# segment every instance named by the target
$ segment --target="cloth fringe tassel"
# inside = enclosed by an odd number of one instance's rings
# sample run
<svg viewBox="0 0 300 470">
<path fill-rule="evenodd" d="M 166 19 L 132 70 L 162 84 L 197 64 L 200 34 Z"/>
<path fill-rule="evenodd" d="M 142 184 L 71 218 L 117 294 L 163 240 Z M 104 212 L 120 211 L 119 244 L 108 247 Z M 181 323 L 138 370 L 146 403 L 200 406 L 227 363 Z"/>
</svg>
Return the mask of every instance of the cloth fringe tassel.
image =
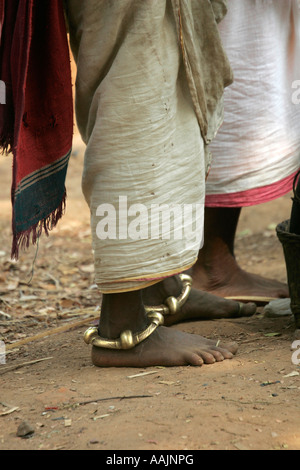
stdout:
<svg viewBox="0 0 300 470">
<path fill-rule="evenodd" d="M 19 256 L 19 251 L 22 250 L 28 249 L 31 243 L 35 245 L 43 232 L 47 236 L 49 236 L 49 232 L 54 228 L 55 228 L 59 220 L 61 219 L 65 212 L 66 202 L 66 192 L 59 206 L 48 216 L 40 221 L 29 229 L 23 232 L 14 235 L 13 239 L 11 255 L 12 259 L 18 260 Z"/>
</svg>

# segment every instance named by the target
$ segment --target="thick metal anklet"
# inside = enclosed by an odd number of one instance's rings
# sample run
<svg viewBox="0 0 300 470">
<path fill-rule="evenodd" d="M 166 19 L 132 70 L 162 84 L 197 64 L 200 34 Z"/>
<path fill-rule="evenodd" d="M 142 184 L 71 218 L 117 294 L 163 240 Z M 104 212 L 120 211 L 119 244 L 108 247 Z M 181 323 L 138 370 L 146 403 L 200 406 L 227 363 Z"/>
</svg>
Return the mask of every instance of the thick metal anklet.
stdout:
<svg viewBox="0 0 300 470">
<path fill-rule="evenodd" d="M 180 312 L 181 309 L 187 300 L 191 291 L 192 285 L 192 278 L 188 275 L 184 274 L 180 274 L 179 277 L 181 279 L 183 286 L 182 292 L 178 298 L 171 296 L 166 299 L 164 304 L 157 306 L 145 306 L 146 312 L 154 311 L 158 312 L 163 315 L 174 315 Z"/>
<path fill-rule="evenodd" d="M 84 341 L 88 344 L 98 347 L 110 349 L 117 349 L 119 350 L 124 349 L 124 350 L 133 348 L 151 335 L 155 331 L 158 326 L 163 325 L 164 321 L 164 318 L 162 314 L 153 310 L 147 314 L 150 324 L 144 331 L 134 334 L 130 330 L 126 330 L 120 334 L 120 338 L 114 340 L 103 338 L 99 336 L 97 327 L 92 327 L 88 328 L 84 334 Z"/>
</svg>

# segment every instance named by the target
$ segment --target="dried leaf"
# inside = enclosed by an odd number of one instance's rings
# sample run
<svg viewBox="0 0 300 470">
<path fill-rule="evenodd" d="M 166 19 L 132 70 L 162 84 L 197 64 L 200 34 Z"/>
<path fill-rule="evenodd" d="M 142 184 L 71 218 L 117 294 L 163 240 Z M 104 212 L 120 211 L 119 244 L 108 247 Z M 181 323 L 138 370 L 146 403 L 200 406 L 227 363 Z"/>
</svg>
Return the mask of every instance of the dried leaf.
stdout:
<svg viewBox="0 0 300 470">
<path fill-rule="evenodd" d="M 283 376 L 285 378 L 299 376 L 300 374 L 298 371 L 292 371 L 292 372 L 288 374 Z"/>
<path fill-rule="evenodd" d="M 266 337 L 274 337 L 282 335 L 280 334 L 282 333 L 274 332 L 272 333 L 267 333 L 263 335 Z"/>
<path fill-rule="evenodd" d="M 98 416 L 91 418 L 95 421 L 99 419 L 103 419 L 110 416 L 110 414 L 105 414 L 103 415 Z"/>
<path fill-rule="evenodd" d="M 144 376 L 154 374 L 159 372 L 157 371 L 150 371 L 148 372 L 144 372 L 137 374 L 129 376 L 126 377 L 128 378 L 135 378 Z"/>
<path fill-rule="evenodd" d="M 20 407 L 14 407 L 4 412 L 0 413 L 0 416 L 5 416 L 10 414 L 20 409 L 18 408 Z"/>
<path fill-rule="evenodd" d="M 80 266 L 80 270 L 85 273 L 94 273 L 94 264 L 90 264 L 88 265 L 82 265 Z"/>
<path fill-rule="evenodd" d="M 9 291 L 13 291 L 17 289 L 19 285 L 19 280 L 14 280 L 16 281 L 11 282 L 6 286 L 6 290 Z"/>
</svg>

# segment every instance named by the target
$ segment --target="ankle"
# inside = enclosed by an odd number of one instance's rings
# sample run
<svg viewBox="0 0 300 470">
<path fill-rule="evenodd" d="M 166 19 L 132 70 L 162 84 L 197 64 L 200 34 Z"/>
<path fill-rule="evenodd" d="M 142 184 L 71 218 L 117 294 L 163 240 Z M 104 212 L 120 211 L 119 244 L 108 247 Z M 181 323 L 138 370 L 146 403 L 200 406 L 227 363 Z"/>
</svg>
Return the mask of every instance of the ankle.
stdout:
<svg viewBox="0 0 300 470">
<path fill-rule="evenodd" d="M 98 329 L 99 335 L 103 337 L 114 339 L 119 337 L 124 330 L 130 330 L 134 333 L 144 329 L 147 323 L 147 319 L 141 295 L 141 291 L 130 292 L 113 294 L 104 294 L 102 302 L 100 319 Z"/>
<path fill-rule="evenodd" d="M 143 300 L 145 305 L 159 305 L 165 302 L 168 297 L 173 296 L 177 297 L 181 294 L 182 284 L 178 276 L 171 276 L 173 277 L 166 278 L 159 282 L 154 285 L 147 288 L 142 291 Z"/>
</svg>

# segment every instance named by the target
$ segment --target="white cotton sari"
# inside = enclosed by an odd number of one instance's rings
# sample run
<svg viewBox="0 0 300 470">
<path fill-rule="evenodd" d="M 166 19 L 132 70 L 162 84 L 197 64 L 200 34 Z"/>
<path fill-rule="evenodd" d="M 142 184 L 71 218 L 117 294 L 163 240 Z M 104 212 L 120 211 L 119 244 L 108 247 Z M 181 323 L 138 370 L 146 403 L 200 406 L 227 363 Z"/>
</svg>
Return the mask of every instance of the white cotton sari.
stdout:
<svg viewBox="0 0 300 470">
<path fill-rule="evenodd" d="M 237 207 L 248 206 L 269 201 L 285 194 L 291 190 L 294 176 L 300 166 L 300 2 L 296 0 L 231 0 L 228 4 L 228 14 L 219 27 L 223 45 L 228 56 L 234 73 L 234 84 L 225 90 L 224 101 L 224 122 L 215 140 L 210 147 L 212 155 L 212 165 L 207 184 L 206 206 L 211 207 Z"/>
</svg>

